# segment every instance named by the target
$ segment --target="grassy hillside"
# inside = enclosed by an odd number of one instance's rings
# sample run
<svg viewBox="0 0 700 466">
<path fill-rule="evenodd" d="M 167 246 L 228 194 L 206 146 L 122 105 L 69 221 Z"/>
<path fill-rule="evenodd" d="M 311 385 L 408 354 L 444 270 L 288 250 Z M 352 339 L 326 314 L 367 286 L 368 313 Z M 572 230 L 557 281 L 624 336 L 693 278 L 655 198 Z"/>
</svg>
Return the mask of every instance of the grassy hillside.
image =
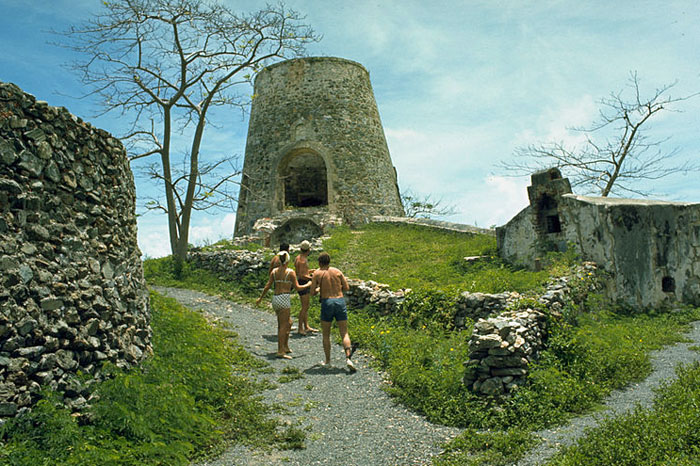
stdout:
<svg viewBox="0 0 700 466">
<path fill-rule="evenodd" d="M 686 323 L 700 318 L 699 309 L 630 314 L 604 304 L 600 296 L 591 296 L 585 310 L 572 304 L 563 311 L 564 318 L 551 320 L 548 348 L 529 374 L 529 383 L 508 399 L 489 399 L 472 395 L 461 383 L 468 354 L 469 322 L 465 331 L 451 330 L 449 311 L 460 291 L 494 292 L 512 290 L 527 293 L 539 290 L 550 274 L 560 274 L 575 261 L 575 257 L 550 256 L 546 270 L 538 273 L 512 269 L 497 259 L 494 237 L 444 232 L 424 227 L 377 224 L 354 230 L 339 227 L 324 244 L 333 262 L 350 277 L 375 280 L 399 288 L 414 288 L 400 314 L 380 316 L 368 309 L 350 311 L 350 334 L 388 376 L 386 389 L 402 403 L 436 423 L 463 427 L 466 432 L 449 445 L 445 454 L 435 462 L 444 465 L 510 465 L 535 443 L 532 431 L 592 409 L 611 390 L 644 378 L 650 372 L 649 351 L 680 340 Z M 246 368 L 254 362 L 243 350 L 214 347 L 191 353 L 178 345 L 195 345 L 202 333 L 213 332 L 198 317 L 154 296 L 154 316 L 174 313 L 200 330 L 186 330 L 179 325 L 162 327 L 151 365 L 164 364 L 163 368 L 120 374 L 102 389 L 110 395 L 99 402 L 94 421 L 81 425 L 76 419 L 44 402 L 28 420 L 7 424 L 0 432 L 4 443 L 0 459 L 12 464 L 46 464 L 46 457 L 70 458 L 117 458 L 125 464 L 158 464 L 176 464 L 220 444 L 222 437 L 253 443 L 270 434 L 283 441 L 297 433 L 281 433 L 265 417 L 266 408 L 253 398 L 254 388 L 235 391 L 244 395 L 234 406 L 251 416 L 241 428 L 230 424 L 231 412 L 216 410 L 218 390 L 254 379 L 237 370 L 231 382 L 220 369 L 229 365 Z M 149 283 L 190 288 L 217 294 L 225 298 L 250 303 L 257 297 L 266 280 L 265 271 L 234 281 L 220 280 L 217 275 L 186 265 L 180 278 L 175 278 L 170 258 L 147 260 L 144 267 Z M 173 392 L 181 398 L 165 398 L 157 388 L 171 381 L 168 370 L 189 373 L 186 364 L 200 365 L 211 360 L 219 381 L 211 387 L 197 377 Z M 180 446 L 168 452 L 175 459 L 158 457 L 160 449 L 147 446 L 153 441 Z M 150 398 L 161 403 L 153 415 L 147 415 L 136 401 Z M 585 464 L 585 445 L 570 453 L 577 460 L 562 459 L 562 464 Z M 319 304 L 312 299 L 310 323 L 318 325 Z M 483 260 L 467 264 L 464 256 L 486 256 Z M 216 338 L 211 343 L 229 342 L 235 346 L 234 339 Z M 154 320 L 154 329 L 172 319 Z M 536 304 L 531 300 L 523 300 L 523 306 Z M 697 460 L 697 450 L 686 453 Z M 626 443 L 618 439 L 614 449 Z M 292 312 L 299 310 L 297 297 Z"/>
</svg>

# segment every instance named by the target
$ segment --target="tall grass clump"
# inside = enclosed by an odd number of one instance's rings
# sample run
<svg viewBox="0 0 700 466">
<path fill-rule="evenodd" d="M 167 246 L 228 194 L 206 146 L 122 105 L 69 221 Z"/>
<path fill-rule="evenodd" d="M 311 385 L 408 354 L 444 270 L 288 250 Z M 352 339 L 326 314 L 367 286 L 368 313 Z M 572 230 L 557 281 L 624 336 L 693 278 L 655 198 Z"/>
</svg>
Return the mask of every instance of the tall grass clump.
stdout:
<svg viewBox="0 0 700 466">
<path fill-rule="evenodd" d="M 225 440 L 247 444 L 259 445 L 284 441 L 285 434 L 267 415 L 270 409 L 258 397 L 262 387 L 251 381 L 250 374 L 262 364 L 242 350 L 231 332 L 211 325 L 199 314 L 181 307 L 174 300 L 151 294 L 154 355 L 139 367 L 127 372 L 107 367 L 112 377 L 96 385 L 89 410 L 78 417 L 56 403 L 57 394 L 48 392 L 30 413 L 5 423 L 0 430 L 3 445 L 0 451 L 0 463 L 13 465 L 94 464 L 127 465 L 159 464 L 168 465 L 189 464 L 191 459 L 221 449 Z"/>
</svg>

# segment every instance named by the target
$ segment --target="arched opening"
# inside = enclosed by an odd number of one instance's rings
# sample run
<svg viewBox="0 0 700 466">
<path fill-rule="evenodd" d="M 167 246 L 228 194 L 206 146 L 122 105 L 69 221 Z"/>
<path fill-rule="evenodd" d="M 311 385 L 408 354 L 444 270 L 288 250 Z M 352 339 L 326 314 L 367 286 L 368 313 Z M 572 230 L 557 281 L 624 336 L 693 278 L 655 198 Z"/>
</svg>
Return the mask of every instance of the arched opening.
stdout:
<svg viewBox="0 0 700 466">
<path fill-rule="evenodd" d="M 304 240 L 309 240 L 321 236 L 323 232 L 320 226 L 310 219 L 300 218 L 292 218 L 275 229 L 270 238 L 270 244 L 278 244 L 284 242 L 291 244 L 297 244 Z"/>
<path fill-rule="evenodd" d="M 293 207 L 299 208 L 324 206 L 328 205 L 328 192 L 327 171 L 325 162 L 321 156 L 308 150 L 294 152 L 285 157 L 280 164 L 279 173 L 283 186 L 284 208 Z"/>
<path fill-rule="evenodd" d="M 536 205 L 537 211 L 538 221 L 540 225 L 540 229 L 547 234 L 556 233 L 561 233 L 562 229 L 561 222 L 558 211 L 558 205 L 556 199 L 548 194 L 543 194 Z"/>
</svg>

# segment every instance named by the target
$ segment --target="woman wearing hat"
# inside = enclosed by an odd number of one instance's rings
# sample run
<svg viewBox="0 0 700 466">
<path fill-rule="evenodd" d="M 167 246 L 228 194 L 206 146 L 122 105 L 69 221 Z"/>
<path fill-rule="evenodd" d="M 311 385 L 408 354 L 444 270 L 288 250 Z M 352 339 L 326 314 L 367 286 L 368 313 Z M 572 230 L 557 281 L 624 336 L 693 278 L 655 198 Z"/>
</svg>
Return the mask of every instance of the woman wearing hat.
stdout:
<svg viewBox="0 0 700 466">
<path fill-rule="evenodd" d="M 300 286 L 311 282 L 311 274 L 312 270 L 309 269 L 307 259 L 310 252 L 310 245 L 309 241 L 305 240 L 300 243 L 300 254 L 296 257 L 294 265 Z M 309 326 L 308 321 L 308 311 L 310 304 L 310 289 L 306 289 L 298 292 L 301 303 L 301 309 L 298 318 L 298 335 L 307 335 L 307 332 L 317 332 L 317 330 Z"/>
<path fill-rule="evenodd" d="M 299 292 L 307 289 L 311 286 L 311 282 L 303 286 L 298 283 L 295 271 L 286 267 L 290 257 L 288 251 L 280 251 L 277 255 L 280 265 L 272 270 L 267 283 L 256 303 L 259 305 L 263 298 L 274 283 L 274 294 L 272 300 L 272 306 L 277 316 L 278 328 L 278 343 L 277 358 L 291 359 L 288 343 L 291 324 L 290 312 L 291 308 L 291 297 L 290 293 L 293 286 Z"/>
</svg>

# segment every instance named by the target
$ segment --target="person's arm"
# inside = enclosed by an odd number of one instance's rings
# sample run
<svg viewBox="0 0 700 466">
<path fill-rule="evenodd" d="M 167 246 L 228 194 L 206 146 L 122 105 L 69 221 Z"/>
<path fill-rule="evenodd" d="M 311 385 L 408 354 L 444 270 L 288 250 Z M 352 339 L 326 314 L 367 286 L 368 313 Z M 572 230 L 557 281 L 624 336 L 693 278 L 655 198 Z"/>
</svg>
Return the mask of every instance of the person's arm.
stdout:
<svg viewBox="0 0 700 466">
<path fill-rule="evenodd" d="M 296 274 L 293 270 L 291 274 L 292 275 L 294 288 L 298 291 L 306 290 L 307 289 L 311 286 L 311 282 L 304 284 L 306 285 L 299 285 Z"/>
<path fill-rule="evenodd" d="M 349 289 L 349 285 L 346 279 L 346 278 L 342 272 L 340 272 L 341 282 L 342 290 L 344 291 L 348 291 Z"/>
<path fill-rule="evenodd" d="M 317 278 L 320 275 L 315 273 L 312 276 L 310 292 L 311 296 L 313 296 L 317 294 L 318 285 Z"/>
<path fill-rule="evenodd" d="M 274 280 L 273 272 L 270 272 L 269 277 L 269 279 L 262 292 L 260 297 L 256 300 L 256 304 L 258 304 L 259 305 L 262 300 L 272 285 L 272 284 Z"/>
</svg>

